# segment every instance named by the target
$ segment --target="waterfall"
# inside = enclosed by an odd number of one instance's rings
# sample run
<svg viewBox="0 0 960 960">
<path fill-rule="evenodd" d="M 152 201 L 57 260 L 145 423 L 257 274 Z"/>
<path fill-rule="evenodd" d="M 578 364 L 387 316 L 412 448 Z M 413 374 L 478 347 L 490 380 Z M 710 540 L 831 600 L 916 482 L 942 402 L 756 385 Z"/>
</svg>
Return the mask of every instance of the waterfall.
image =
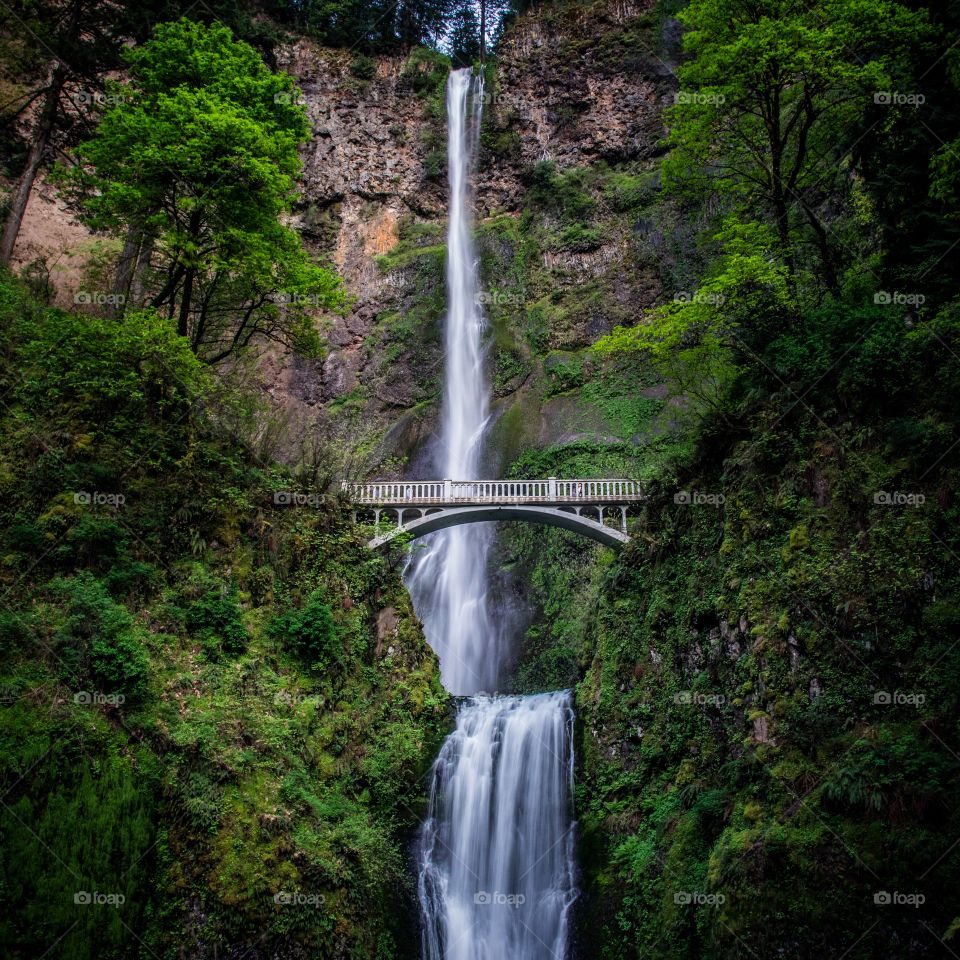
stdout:
<svg viewBox="0 0 960 960">
<path fill-rule="evenodd" d="M 484 434 L 489 412 L 488 388 L 484 367 L 484 314 L 479 304 L 477 266 L 472 236 L 470 177 L 477 144 L 482 103 L 482 79 L 465 69 L 450 73 L 446 95 L 448 119 L 448 170 L 450 197 L 446 275 L 448 301 L 445 334 L 446 362 L 438 463 L 443 477 L 457 480 L 478 479 Z M 444 687 L 457 695 L 497 689 L 502 658 L 500 633 L 489 609 L 486 577 L 493 536 L 489 524 L 473 524 L 441 531 L 428 538 L 425 550 L 415 551 L 405 577 L 428 640 L 439 656 Z"/>
<path fill-rule="evenodd" d="M 422 923 L 422 960 L 564 960 L 567 952 L 568 916 L 575 897 L 572 803 L 573 751 L 570 692 L 502 697 L 478 694 L 496 689 L 504 659 L 503 631 L 489 601 L 488 569 L 493 537 L 490 524 L 467 524 L 432 534 L 424 551 L 414 551 L 405 577 L 430 645 L 438 652 L 444 686 L 457 695 L 474 694 L 460 704 L 455 731 L 448 737 L 433 768 L 428 816 L 421 828 L 418 851 L 418 894 Z M 446 366 L 437 468 L 453 480 L 479 479 L 490 391 L 484 371 L 484 316 L 479 304 L 477 258 L 473 247 L 470 180 L 481 120 L 482 80 L 467 69 L 452 72 L 447 83 L 449 207 L 447 266 Z"/>
<path fill-rule="evenodd" d="M 421 830 L 421 864 L 417 888 L 424 920 L 423 960 L 562 960 L 566 952 L 568 915 L 575 896 L 573 865 L 574 833 L 570 813 L 573 768 L 572 737 L 573 714 L 568 691 L 523 697 L 471 698 L 460 709 L 456 730 L 448 737 L 434 766 L 429 815 Z"/>
</svg>

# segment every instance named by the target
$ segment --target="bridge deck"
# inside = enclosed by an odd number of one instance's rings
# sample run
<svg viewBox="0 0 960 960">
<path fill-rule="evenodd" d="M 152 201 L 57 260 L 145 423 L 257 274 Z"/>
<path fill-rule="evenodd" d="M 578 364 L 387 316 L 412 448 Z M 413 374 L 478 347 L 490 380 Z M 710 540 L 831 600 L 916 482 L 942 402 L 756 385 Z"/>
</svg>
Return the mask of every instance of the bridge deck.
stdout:
<svg viewBox="0 0 960 960">
<path fill-rule="evenodd" d="M 388 481 L 363 484 L 342 483 L 342 490 L 356 505 L 383 506 L 453 506 L 499 504 L 508 505 L 523 504 L 591 506 L 611 504 L 622 505 L 643 501 L 645 497 L 638 481 L 622 479 L 592 479 L 572 480 L 549 478 L 545 480 L 523 481 L 494 480 L 490 481 Z"/>
</svg>

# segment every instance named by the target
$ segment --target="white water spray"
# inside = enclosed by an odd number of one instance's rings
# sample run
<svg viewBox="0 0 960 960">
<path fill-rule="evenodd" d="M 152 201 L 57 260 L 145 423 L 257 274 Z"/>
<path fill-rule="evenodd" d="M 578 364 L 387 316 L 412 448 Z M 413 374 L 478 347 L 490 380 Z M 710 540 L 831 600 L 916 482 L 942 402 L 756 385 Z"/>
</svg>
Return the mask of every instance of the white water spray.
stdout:
<svg viewBox="0 0 960 960">
<path fill-rule="evenodd" d="M 569 916 L 576 894 L 574 866 L 572 706 L 568 691 L 523 697 L 473 696 L 459 708 L 456 729 L 446 741 L 433 768 L 429 814 L 420 833 L 418 895 L 422 916 L 422 960 L 564 960 L 567 952 Z M 447 88 L 450 201 L 447 262 L 446 366 L 438 465 L 446 478 L 462 481 L 479 478 L 489 403 L 483 349 L 484 317 L 479 305 L 476 258 L 471 235 L 470 178 L 481 118 L 482 81 L 469 70 L 451 72 Z M 439 656 L 445 688 L 460 695 L 496 690 L 504 659 L 503 631 L 489 604 L 488 567 L 493 538 L 489 524 L 470 524 L 435 533 L 407 569 L 407 581 L 428 640 Z"/>
<path fill-rule="evenodd" d="M 446 363 L 438 464 L 444 477 L 456 480 L 479 479 L 484 435 L 489 413 L 488 387 L 484 369 L 484 314 L 479 304 L 477 266 L 472 236 L 470 177 L 478 138 L 482 104 L 483 80 L 466 69 L 451 72 L 447 87 L 448 139 L 448 168 L 450 200 L 446 270 L 448 306 L 445 335 Z M 487 568 L 493 537 L 489 524 L 473 524 L 440 531 L 429 538 L 426 550 L 416 555 L 407 572 L 407 581 L 428 640 L 439 656 L 444 687 L 457 695 L 496 690 L 502 657 L 500 633 L 488 607 Z"/>
<path fill-rule="evenodd" d="M 472 698 L 461 707 L 455 732 L 448 738 L 434 767 L 429 816 L 422 829 L 418 892 L 424 921 L 423 960 L 562 960 L 566 953 L 570 909 L 575 898 L 573 863 L 574 832 L 570 815 L 573 770 L 572 737 L 573 713 L 567 691 L 526 697 Z"/>
</svg>

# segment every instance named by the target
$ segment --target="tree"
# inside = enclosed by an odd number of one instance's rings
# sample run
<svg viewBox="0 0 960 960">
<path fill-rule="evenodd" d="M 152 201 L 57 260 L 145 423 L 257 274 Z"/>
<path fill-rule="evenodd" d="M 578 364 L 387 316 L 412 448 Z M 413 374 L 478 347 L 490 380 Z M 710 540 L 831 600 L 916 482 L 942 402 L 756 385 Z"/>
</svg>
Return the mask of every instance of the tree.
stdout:
<svg viewBox="0 0 960 960">
<path fill-rule="evenodd" d="M 59 131 L 83 120 L 100 97 L 104 73 L 119 66 L 119 54 L 129 26 L 126 0 L 13 0 L 0 6 L 0 29 L 9 44 L 17 39 L 45 61 L 33 72 L 38 81 L 27 84 L 7 108 L 2 119 L 3 125 L 11 129 L 33 110 L 34 114 L 29 125 L 29 145 L 24 163 L 12 191 L 0 241 L 0 263 L 7 264 L 11 260 L 29 199 L 40 168 Z"/>
<path fill-rule="evenodd" d="M 232 0 L 207 0 L 203 5 L 186 0 L 11 0 L 0 5 L 0 54 L 16 92 L 0 109 L 0 129 L 19 139 L 21 128 L 26 130 L 27 150 L 11 194 L 0 240 L 0 263 L 10 263 L 36 177 L 50 157 L 90 131 L 99 118 L 104 100 L 104 77 L 122 66 L 121 53 L 129 41 L 147 39 L 158 21 L 175 19 L 183 9 L 223 21 L 248 40 L 269 52 L 276 40 L 275 29 L 256 17 L 249 3 Z"/>
<path fill-rule="evenodd" d="M 678 72 L 681 89 L 668 115 L 672 151 L 664 167 L 669 188 L 699 192 L 718 190 L 751 217 L 770 216 L 775 226 L 781 256 L 791 271 L 795 270 L 802 246 L 812 242 L 828 289 L 838 292 L 837 252 L 831 241 L 830 208 L 850 170 L 848 153 L 875 93 L 890 88 L 906 48 L 924 38 L 926 17 L 890 0 L 821 0 L 797 5 L 787 0 L 695 0 L 678 16 L 688 29 L 683 46 L 691 58 Z"/>
<path fill-rule="evenodd" d="M 447 51 L 455 67 L 469 66 L 481 55 L 481 28 L 473 2 L 469 2 L 459 6 L 453 13 L 446 40 Z"/>
<path fill-rule="evenodd" d="M 439 42 L 445 33 L 453 0 L 331 0 L 274 0 L 270 11 L 279 21 L 294 23 L 299 29 L 309 32 L 329 45 L 355 48 L 368 52 L 400 48 L 409 50 L 418 45 Z"/>
<path fill-rule="evenodd" d="M 787 268 L 775 256 L 777 241 L 774 232 L 766 224 L 742 223 L 730 216 L 712 239 L 719 251 L 709 271 L 697 290 L 678 294 L 674 300 L 651 311 L 645 322 L 630 328 L 619 327 L 594 345 L 600 354 L 643 352 L 677 394 L 721 414 L 727 389 L 740 372 L 744 358 L 750 360 L 797 312 L 797 304 L 790 291 Z"/>
<path fill-rule="evenodd" d="M 131 83 L 111 86 L 116 104 L 106 112 L 94 136 L 77 149 L 80 164 L 63 174 L 67 190 L 79 201 L 91 226 L 125 238 L 116 283 L 117 300 L 163 309 L 203 361 L 217 363 L 261 338 L 289 344 L 306 353 L 316 353 L 320 345 L 308 308 L 339 309 L 345 298 L 338 277 L 311 261 L 295 232 L 279 221 L 291 208 L 300 163 L 296 149 L 308 133 L 307 119 L 290 76 L 272 73 L 251 46 L 234 40 L 228 28 L 183 21 L 158 26 L 154 40 L 125 53 Z"/>
</svg>

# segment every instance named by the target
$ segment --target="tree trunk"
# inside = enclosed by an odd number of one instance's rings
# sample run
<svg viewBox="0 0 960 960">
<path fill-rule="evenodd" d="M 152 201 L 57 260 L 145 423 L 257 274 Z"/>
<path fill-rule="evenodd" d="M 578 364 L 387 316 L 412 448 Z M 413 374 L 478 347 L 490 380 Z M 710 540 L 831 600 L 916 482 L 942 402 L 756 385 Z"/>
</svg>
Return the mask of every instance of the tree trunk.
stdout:
<svg viewBox="0 0 960 960">
<path fill-rule="evenodd" d="M 827 232 L 809 203 L 801 198 L 801 204 L 807 219 L 817 238 L 816 242 L 823 273 L 823 278 L 828 289 L 835 297 L 840 295 L 840 287 L 833 255 Z"/>
<path fill-rule="evenodd" d="M 486 0 L 480 0 L 480 64 L 483 65 L 485 61 L 486 31 Z"/>
<path fill-rule="evenodd" d="M 154 237 L 150 233 L 143 237 L 130 288 L 128 303 L 132 308 L 138 308 L 144 303 L 146 291 L 147 277 L 151 262 L 154 245 Z"/>
<path fill-rule="evenodd" d="M 47 146 L 56 123 L 60 95 L 66 80 L 67 72 L 63 64 L 58 61 L 54 68 L 42 108 L 36 122 L 31 146 L 24 169 L 10 199 L 11 204 L 0 240 L 0 263 L 7 265 L 11 261 L 29 198 Z"/>
<path fill-rule="evenodd" d="M 143 232 L 137 225 L 131 224 L 128 229 L 124 244 L 117 266 L 113 290 L 115 301 L 111 304 L 109 312 L 112 317 L 118 317 L 123 315 L 128 297 L 143 238 Z"/>
<path fill-rule="evenodd" d="M 193 293 L 193 287 L 196 270 L 193 266 L 186 271 L 183 289 L 182 293 L 177 327 L 177 331 L 180 336 L 187 337 L 189 329 L 189 317 Z"/>
</svg>

